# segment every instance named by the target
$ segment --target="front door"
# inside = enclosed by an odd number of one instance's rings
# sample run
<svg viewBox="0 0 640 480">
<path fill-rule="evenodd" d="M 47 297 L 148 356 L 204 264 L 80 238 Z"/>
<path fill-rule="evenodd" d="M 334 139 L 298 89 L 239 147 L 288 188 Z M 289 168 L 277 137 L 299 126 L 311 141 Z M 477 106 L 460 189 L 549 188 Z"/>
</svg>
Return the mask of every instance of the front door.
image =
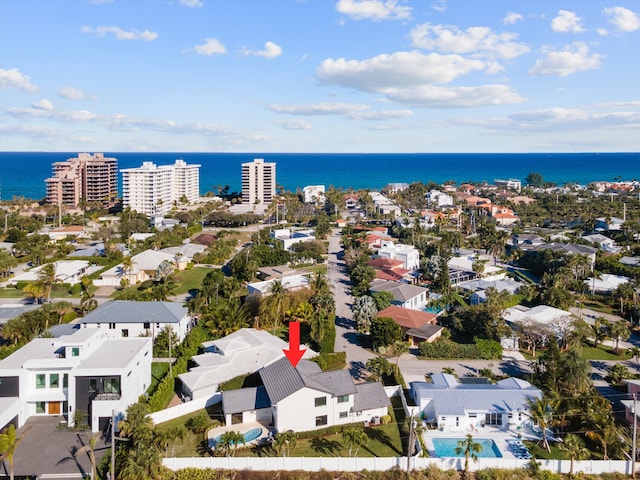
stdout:
<svg viewBox="0 0 640 480">
<path fill-rule="evenodd" d="M 48 405 L 48 413 L 52 415 L 59 415 L 61 412 L 61 402 L 49 402 Z"/>
</svg>

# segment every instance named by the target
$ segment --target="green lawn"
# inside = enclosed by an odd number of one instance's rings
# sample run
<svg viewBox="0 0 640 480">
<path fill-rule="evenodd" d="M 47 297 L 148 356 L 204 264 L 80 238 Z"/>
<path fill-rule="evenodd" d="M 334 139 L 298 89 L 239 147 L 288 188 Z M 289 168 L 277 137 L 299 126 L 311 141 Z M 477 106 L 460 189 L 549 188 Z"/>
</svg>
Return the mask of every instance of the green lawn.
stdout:
<svg viewBox="0 0 640 480">
<path fill-rule="evenodd" d="M 196 267 L 189 270 L 186 270 L 176 273 L 176 278 L 179 285 L 173 293 L 177 295 L 188 293 L 192 290 L 199 289 L 206 274 L 211 270 L 207 268 Z"/>
<path fill-rule="evenodd" d="M 80 298 L 80 293 L 74 295 L 70 294 L 68 288 L 61 286 L 54 286 L 51 293 L 51 298 Z M 0 298 L 22 298 L 26 297 L 22 290 L 11 287 L 7 288 L 0 288 Z"/>
<path fill-rule="evenodd" d="M 23 291 L 15 288 L 0 288 L 0 298 L 23 298 L 24 296 Z"/>
<path fill-rule="evenodd" d="M 206 434 L 197 434 L 191 431 L 187 430 L 187 434 L 182 441 L 178 440 L 170 443 L 165 452 L 166 456 L 177 457 L 209 456 L 210 452 L 206 438 Z M 202 409 L 190 414 L 162 423 L 157 425 L 157 430 L 169 430 L 174 427 L 181 425 L 185 425 L 191 418 L 195 418 L 202 413 L 207 413 L 210 417 L 215 416 L 216 406 L 206 409 Z"/>
<path fill-rule="evenodd" d="M 585 359 L 590 360 L 626 360 L 632 358 L 628 350 L 623 348 L 620 349 L 620 354 L 615 353 L 615 350 L 611 347 L 603 345 L 600 345 L 596 348 L 589 346 L 583 346 L 582 350 L 582 354 Z"/>
<path fill-rule="evenodd" d="M 169 369 L 169 363 L 165 362 L 152 362 L 152 374 L 151 383 L 147 392 L 151 392 L 155 391 L 157 385 L 162 378 Z"/>
</svg>

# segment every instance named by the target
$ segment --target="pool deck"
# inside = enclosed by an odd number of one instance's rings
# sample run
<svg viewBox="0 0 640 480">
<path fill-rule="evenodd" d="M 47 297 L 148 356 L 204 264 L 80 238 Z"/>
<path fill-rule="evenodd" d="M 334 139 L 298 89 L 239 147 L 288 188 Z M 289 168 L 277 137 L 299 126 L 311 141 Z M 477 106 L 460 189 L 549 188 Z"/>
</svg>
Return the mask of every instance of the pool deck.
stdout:
<svg viewBox="0 0 640 480">
<path fill-rule="evenodd" d="M 238 448 L 249 447 L 264 441 L 269 437 L 269 428 L 267 425 L 257 422 L 247 422 L 247 423 L 218 427 L 210 429 L 207 433 L 208 445 L 210 449 L 214 449 L 215 445 L 215 438 L 224 433 L 231 431 L 237 431 L 243 434 L 248 431 L 255 428 L 262 428 L 262 433 L 258 438 L 252 441 L 248 442 L 243 447 L 242 443 Z"/>
<path fill-rule="evenodd" d="M 442 431 L 435 429 L 426 430 L 423 434 L 423 440 L 431 458 L 438 458 L 433 443 L 433 438 L 456 438 L 463 439 L 470 433 L 475 439 L 488 439 L 493 440 L 505 459 L 517 459 L 509 445 L 509 442 L 519 440 L 517 433 L 497 428 L 489 427 L 480 427 L 472 430 L 457 431 Z M 540 439 L 529 434 L 523 434 L 520 440 L 535 441 Z"/>
</svg>

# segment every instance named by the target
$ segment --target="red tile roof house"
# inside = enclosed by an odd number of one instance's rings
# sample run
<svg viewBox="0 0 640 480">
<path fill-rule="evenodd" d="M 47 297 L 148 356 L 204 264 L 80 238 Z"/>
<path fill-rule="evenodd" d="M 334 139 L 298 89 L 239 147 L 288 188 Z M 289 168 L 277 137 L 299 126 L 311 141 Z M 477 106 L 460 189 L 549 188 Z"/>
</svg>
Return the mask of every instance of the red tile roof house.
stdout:
<svg viewBox="0 0 640 480">
<path fill-rule="evenodd" d="M 423 341 L 432 342 L 441 336 L 443 327 L 436 325 L 437 316 L 431 313 L 409 309 L 392 305 L 382 310 L 378 314 L 378 318 L 384 317 L 391 318 L 402 328 L 411 346 L 416 346 Z"/>
<path fill-rule="evenodd" d="M 403 268 L 404 261 L 386 258 L 380 258 L 380 257 L 369 261 L 368 265 L 372 267 L 376 270 L 376 278 L 394 281 L 403 281 L 403 280 L 412 282 L 416 279 L 410 275 L 411 271 L 407 269 Z"/>
</svg>

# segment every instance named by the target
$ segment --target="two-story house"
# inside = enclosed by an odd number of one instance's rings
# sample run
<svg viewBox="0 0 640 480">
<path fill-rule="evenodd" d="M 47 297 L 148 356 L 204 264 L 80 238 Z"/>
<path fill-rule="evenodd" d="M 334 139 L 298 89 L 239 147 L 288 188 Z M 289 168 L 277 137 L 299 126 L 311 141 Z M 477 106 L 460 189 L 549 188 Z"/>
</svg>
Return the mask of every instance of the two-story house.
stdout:
<svg viewBox="0 0 640 480">
<path fill-rule="evenodd" d="M 64 335 L 57 338 L 37 338 L 0 362 L 0 428 L 12 423 L 20 428 L 31 416 L 63 416 L 70 425 L 80 419 L 88 424 L 93 432 L 106 430 L 114 412 L 118 418 L 123 418 L 127 407 L 146 391 L 151 380 L 152 343 L 150 338 L 109 338 L 105 332 L 92 329 L 80 329 L 69 335 Z"/>
<path fill-rule="evenodd" d="M 222 392 L 223 411 L 227 425 L 256 421 L 260 421 L 272 427 L 275 431 L 282 432 L 292 430 L 297 432 L 313 430 L 330 426 L 372 420 L 387 414 L 390 402 L 381 384 L 377 382 L 354 384 L 348 370 L 322 371 L 316 363 L 302 359 L 295 368 L 285 356 L 275 362 L 258 370 L 263 385 L 256 387 Z"/>
</svg>

